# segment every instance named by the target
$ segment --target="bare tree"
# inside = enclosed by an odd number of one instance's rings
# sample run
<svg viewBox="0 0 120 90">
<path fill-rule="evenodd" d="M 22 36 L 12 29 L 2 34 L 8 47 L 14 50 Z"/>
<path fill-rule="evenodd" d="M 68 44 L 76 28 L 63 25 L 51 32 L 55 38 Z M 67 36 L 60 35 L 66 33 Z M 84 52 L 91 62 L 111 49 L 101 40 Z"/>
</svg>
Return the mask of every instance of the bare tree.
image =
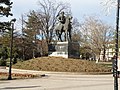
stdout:
<svg viewBox="0 0 120 90">
<path fill-rule="evenodd" d="M 51 41 L 54 36 L 54 35 L 53 32 L 54 34 L 54 29 L 56 22 L 56 18 L 57 14 L 64 10 L 65 12 L 69 13 L 70 11 L 70 5 L 66 3 L 61 2 L 57 2 L 54 0 L 50 1 L 52 0 L 41 0 L 43 1 L 39 1 L 38 4 L 40 8 L 38 11 L 39 20 L 41 23 L 40 30 L 42 31 L 47 42 L 47 43 L 51 42 Z"/>
<path fill-rule="evenodd" d="M 72 33 L 71 31 L 72 35 L 72 41 L 82 42 L 82 38 L 80 30 L 80 24 L 77 18 L 74 18 L 72 22 Z"/>
<path fill-rule="evenodd" d="M 85 20 L 81 25 L 81 30 L 83 31 L 81 31 L 84 37 L 84 45 L 89 47 L 89 50 L 90 48 L 92 52 L 99 56 L 101 51 L 105 52 L 104 53 L 103 58 L 105 61 L 105 55 L 107 47 L 108 42 L 112 39 L 113 35 L 113 28 L 110 26 L 104 23 L 100 20 L 94 17 L 89 17 L 85 19 Z"/>
<path fill-rule="evenodd" d="M 112 9 L 114 9 L 117 5 L 117 0 L 103 0 L 101 3 L 102 7 L 103 5 L 103 10 L 106 14 L 106 15 L 110 14 Z"/>
</svg>

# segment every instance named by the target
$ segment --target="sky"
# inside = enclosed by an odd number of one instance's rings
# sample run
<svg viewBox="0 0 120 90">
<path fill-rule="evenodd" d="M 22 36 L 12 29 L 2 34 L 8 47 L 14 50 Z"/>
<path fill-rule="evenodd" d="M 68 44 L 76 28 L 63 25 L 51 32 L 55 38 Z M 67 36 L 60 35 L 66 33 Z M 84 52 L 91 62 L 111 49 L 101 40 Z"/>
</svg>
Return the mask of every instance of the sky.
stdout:
<svg viewBox="0 0 120 90">
<path fill-rule="evenodd" d="M 107 14 L 106 16 L 106 12 L 103 10 L 107 7 L 105 7 L 100 3 L 105 1 L 106 0 L 58 0 L 61 1 L 65 2 L 70 3 L 71 7 L 72 14 L 74 18 L 76 18 L 81 22 L 83 21 L 85 16 L 96 16 L 103 20 L 103 21 L 112 25 L 116 24 L 115 23 L 116 14 L 116 10 L 114 9 L 110 11 L 109 15 Z M 13 17 L 9 17 L 12 18 L 17 18 L 18 22 L 19 20 L 20 19 L 22 14 L 26 15 L 30 10 L 35 10 L 39 9 L 38 3 L 37 5 L 38 0 L 10 0 L 13 1 L 12 9 Z"/>
</svg>

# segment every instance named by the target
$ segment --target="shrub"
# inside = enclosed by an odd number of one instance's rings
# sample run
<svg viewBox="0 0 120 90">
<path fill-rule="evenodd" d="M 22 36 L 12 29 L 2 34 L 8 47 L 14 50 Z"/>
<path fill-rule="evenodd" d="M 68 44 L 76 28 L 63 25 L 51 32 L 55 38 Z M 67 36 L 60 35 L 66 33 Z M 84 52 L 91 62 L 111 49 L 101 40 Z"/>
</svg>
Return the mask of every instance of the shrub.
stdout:
<svg viewBox="0 0 120 90">
<path fill-rule="evenodd" d="M 14 58 L 13 60 L 13 64 L 16 64 L 17 62 L 17 58 Z"/>
<path fill-rule="evenodd" d="M 6 66 L 6 60 L 0 60 L 0 66 Z"/>
</svg>

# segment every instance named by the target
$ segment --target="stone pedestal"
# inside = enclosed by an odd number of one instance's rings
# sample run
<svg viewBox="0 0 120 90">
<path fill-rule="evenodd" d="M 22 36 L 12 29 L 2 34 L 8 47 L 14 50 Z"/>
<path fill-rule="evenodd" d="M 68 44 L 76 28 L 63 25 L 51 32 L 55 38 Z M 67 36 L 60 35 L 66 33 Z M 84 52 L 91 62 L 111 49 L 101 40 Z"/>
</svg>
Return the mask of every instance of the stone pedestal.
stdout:
<svg viewBox="0 0 120 90">
<path fill-rule="evenodd" d="M 79 53 L 80 49 L 79 50 L 80 46 L 78 42 L 56 42 L 58 43 L 53 43 L 49 45 L 49 51 L 48 49 L 49 55 L 50 56 L 60 57 L 69 58 L 80 58 L 80 51 Z"/>
</svg>

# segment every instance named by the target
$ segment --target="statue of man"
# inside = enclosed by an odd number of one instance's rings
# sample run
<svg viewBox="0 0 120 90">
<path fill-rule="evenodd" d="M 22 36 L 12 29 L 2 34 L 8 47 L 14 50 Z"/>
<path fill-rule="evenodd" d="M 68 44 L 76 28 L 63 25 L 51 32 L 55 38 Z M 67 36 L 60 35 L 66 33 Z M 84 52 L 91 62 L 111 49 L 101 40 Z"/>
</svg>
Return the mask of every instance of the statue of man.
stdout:
<svg viewBox="0 0 120 90">
<path fill-rule="evenodd" d="M 64 11 L 63 11 L 59 14 L 58 18 L 60 23 L 61 22 L 63 24 L 65 24 L 66 16 L 65 18 Z"/>
<path fill-rule="evenodd" d="M 62 40 L 61 36 L 64 31 L 64 40 L 67 41 L 68 39 L 71 40 L 71 32 L 72 24 L 71 26 L 72 21 L 71 23 L 72 16 L 68 15 L 65 16 L 65 13 L 63 11 L 57 15 L 57 20 L 58 18 L 59 23 L 57 23 L 55 27 L 56 33 L 57 37 L 58 35 L 58 40 L 61 40 L 62 42 Z M 69 36 L 69 37 L 68 38 L 68 36 Z"/>
<path fill-rule="evenodd" d="M 64 14 L 64 11 L 61 12 L 61 13 L 57 15 L 57 16 L 59 23 L 58 28 L 59 26 L 59 30 L 62 30 L 63 28 L 64 23 L 65 25 L 66 18 Z"/>
</svg>

